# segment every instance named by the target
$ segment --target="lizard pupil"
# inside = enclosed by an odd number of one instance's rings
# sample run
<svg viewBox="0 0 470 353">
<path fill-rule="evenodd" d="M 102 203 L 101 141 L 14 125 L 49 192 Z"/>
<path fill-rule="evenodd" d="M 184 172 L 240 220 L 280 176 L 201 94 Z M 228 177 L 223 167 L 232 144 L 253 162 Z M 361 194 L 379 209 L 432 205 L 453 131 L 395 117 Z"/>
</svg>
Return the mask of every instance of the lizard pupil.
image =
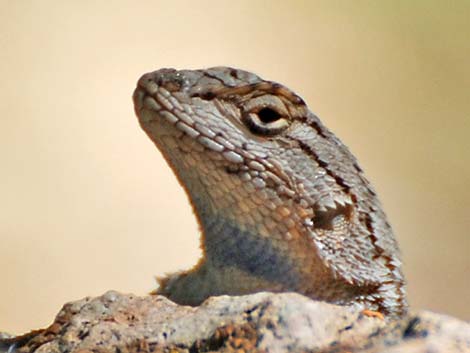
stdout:
<svg viewBox="0 0 470 353">
<path fill-rule="evenodd" d="M 263 108 L 258 112 L 258 116 L 261 122 L 265 123 L 263 124 L 268 124 L 276 121 L 280 119 L 282 117 L 279 113 L 272 109 L 268 108 Z"/>
</svg>

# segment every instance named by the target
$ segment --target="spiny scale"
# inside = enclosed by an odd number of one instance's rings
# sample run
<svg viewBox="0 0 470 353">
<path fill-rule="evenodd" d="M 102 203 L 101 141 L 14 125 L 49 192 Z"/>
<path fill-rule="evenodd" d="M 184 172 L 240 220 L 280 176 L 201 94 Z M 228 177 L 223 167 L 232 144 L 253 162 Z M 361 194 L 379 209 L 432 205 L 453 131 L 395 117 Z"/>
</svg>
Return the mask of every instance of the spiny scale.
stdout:
<svg viewBox="0 0 470 353">
<path fill-rule="evenodd" d="M 185 70 L 163 69 L 143 75 L 134 93 L 135 110 L 142 127 L 164 156 L 186 191 L 202 229 L 202 248 L 205 256 L 193 270 L 173 274 L 161 280 L 157 292 L 181 304 L 197 305 L 209 296 L 224 294 L 236 295 L 264 291 L 296 291 L 316 299 L 344 305 L 356 305 L 392 316 L 400 316 L 406 312 L 407 306 L 398 247 L 389 224 L 373 189 L 347 147 L 328 130 L 297 95 L 282 85 L 264 80 L 250 72 L 224 67 L 218 67 L 205 70 Z"/>
</svg>

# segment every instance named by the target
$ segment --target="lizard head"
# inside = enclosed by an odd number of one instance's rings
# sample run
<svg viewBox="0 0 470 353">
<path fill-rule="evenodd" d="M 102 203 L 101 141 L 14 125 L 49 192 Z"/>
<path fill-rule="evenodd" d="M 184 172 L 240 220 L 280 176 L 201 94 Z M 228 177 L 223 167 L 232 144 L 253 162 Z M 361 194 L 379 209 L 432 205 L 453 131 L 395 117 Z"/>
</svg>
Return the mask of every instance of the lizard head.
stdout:
<svg viewBox="0 0 470 353">
<path fill-rule="evenodd" d="M 204 228 L 204 219 L 222 213 L 228 217 L 235 217 L 238 224 L 244 216 L 245 226 L 256 226 L 258 232 L 269 234 L 275 222 L 286 236 L 298 236 L 300 226 L 310 226 L 314 220 L 318 226 L 330 227 L 336 211 L 346 215 L 350 210 L 351 198 L 337 179 L 326 173 L 323 167 L 332 156 L 328 153 L 338 148 L 336 141 L 315 115 L 310 112 L 302 99 L 287 88 L 277 83 L 266 81 L 256 75 L 242 70 L 225 67 L 218 67 L 205 70 L 186 70 L 162 69 L 142 76 L 134 93 L 135 110 L 143 129 L 158 147 L 185 189 Z M 315 143 L 324 143 L 323 155 L 316 156 L 312 162 L 311 154 Z M 350 159 L 348 151 L 344 151 L 346 162 Z"/>
</svg>

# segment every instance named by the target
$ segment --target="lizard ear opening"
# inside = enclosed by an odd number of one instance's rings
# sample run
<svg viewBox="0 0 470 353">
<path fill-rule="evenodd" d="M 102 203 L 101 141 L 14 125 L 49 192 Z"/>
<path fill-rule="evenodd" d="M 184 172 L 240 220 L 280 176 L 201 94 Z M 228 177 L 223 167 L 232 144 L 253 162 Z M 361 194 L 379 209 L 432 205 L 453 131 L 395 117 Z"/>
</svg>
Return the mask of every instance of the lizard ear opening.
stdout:
<svg viewBox="0 0 470 353">
<path fill-rule="evenodd" d="M 315 215 L 312 219 L 314 227 L 320 229 L 333 231 L 335 228 L 343 226 L 343 222 L 350 219 L 353 211 L 351 205 L 341 205 L 337 203 L 335 208 L 329 208 L 325 211 L 316 210 Z"/>
</svg>

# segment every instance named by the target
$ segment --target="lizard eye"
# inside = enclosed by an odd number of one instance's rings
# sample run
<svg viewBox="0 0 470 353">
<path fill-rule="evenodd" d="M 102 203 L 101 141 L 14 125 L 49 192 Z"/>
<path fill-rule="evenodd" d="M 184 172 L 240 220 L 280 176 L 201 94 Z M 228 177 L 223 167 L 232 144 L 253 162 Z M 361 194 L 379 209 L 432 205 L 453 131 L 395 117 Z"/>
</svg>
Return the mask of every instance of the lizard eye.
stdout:
<svg viewBox="0 0 470 353">
<path fill-rule="evenodd" d="M 285 108 L 278 98 L 273 100 L 273 97 L 262 97 L 253 100 L 244 108 L 248 108 L 243 115 L 242 120 L 249 130 L 254 134 L 262 136 L 273 136 L 285 130 L 289 125 L 288 117 Z"/>
<path fill-rule="evenodd" d="M 281 132 L 287 128 L 289 124 L 288 120 L 282 116 L 278 111 L 266 107 L 256 112 L 250 112 L 244 116 L 243 121 L 248 128 L 253 134 L 265 136 L 272 136 L 277 134 Z"/>
</svg>

